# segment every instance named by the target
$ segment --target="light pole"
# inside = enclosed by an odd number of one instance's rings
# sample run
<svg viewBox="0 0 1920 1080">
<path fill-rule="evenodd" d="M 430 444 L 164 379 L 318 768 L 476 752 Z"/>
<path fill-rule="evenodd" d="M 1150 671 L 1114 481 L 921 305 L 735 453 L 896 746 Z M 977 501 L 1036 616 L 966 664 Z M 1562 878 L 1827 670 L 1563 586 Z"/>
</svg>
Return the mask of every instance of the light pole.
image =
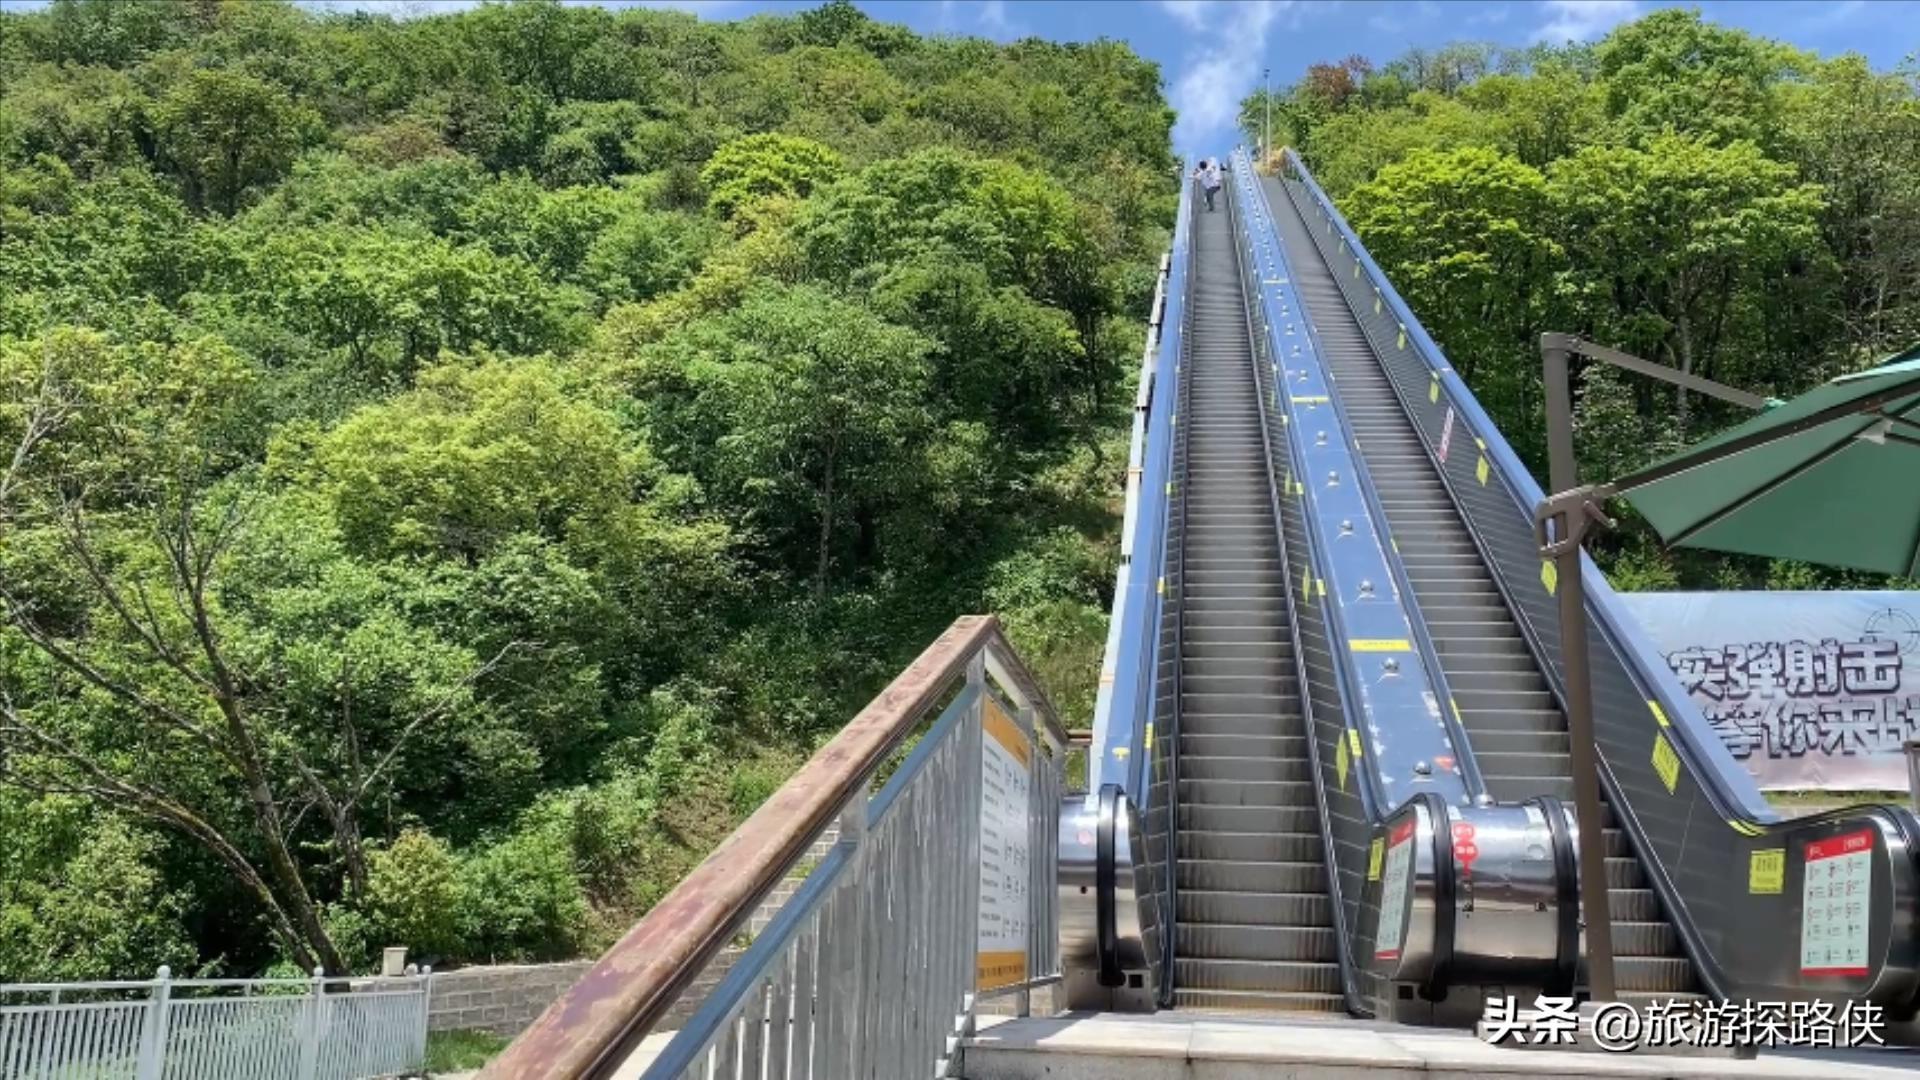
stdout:
<svg viewBox="0 0 1920 1080">
<path fill-rule="evenodd" d="M 1263 69 L 1263 104 L 1264 114 L 1263 119 L 1262 162 L 1263 166 L 1271 155 L 1271 90 L 1270 67 Z"/>
</svg>

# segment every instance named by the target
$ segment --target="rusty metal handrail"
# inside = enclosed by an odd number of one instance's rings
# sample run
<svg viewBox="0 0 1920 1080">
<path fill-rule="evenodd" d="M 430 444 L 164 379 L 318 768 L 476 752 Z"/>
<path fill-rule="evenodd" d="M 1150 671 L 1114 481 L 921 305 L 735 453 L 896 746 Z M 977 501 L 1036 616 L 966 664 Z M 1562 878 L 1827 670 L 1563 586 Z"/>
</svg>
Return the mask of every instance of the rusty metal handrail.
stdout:
<svg viewBox="0 0 1920 1080">
<path fill-rule="evenodd" d="M 960 617 L 683 881 L 633 927 L 481 1074 L 487 1078 L 574 1078 L 590 1076 L 617 1065 L 674 1004 L 684 990 L 731 940 L 756 907 L 809 851 L 813 843 L 867 789 L 874 774 L 948 690 L 963 679 L 976 656 L 1021 709 L 1031 709 L 1036 736 L 1049 743 L 1054 754 L 1063 754 L 1071 742 L 1038 684 L 1007 643 L 994 616 Z"/>
</svg>

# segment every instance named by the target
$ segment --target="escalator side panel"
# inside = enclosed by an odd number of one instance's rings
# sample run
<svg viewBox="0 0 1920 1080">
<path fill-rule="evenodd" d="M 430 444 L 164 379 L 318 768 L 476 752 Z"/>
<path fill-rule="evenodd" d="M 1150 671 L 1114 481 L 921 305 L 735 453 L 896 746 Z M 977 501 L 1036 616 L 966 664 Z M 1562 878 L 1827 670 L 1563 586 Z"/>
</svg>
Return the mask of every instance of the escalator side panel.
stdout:
<svg viewBox="0 0 1920 1080">
<path fill-rule="evenodd" d="M 1858 807 L 1813 819 L 1780 822 L 1760 805 L 1751 777 L 1733 760 L 1616 602 L 1603 577 L 1588 559 L 1585 563 L 1595 728 L 1610 824 L 1619 826 L 1695 968 L 1709 994 L 1767 999 L 1869 998 L 1908 1014 L 1920 993 L 1920 925 L 1913 908 L 1920 893 L 1920 823 L 1903 807 Z M 1290 153 L 1290 179 L 1268 181 L 1274 201 L 1293 201 L 1380 363 L 1548 685 L 1564 703 L 1554 575 L 1545 573 L 1530 514 L 1540 490 L 1312 179 Z M 1811 843 L 1864 829 L 1875 837 L 1867 973 L 1824 977 L 1804 973 L 1799 955 L 1800 887 Z M 1784 853 L 1788 876 L 1779 892 L 1752 888 L 1749 859 L 1760 851 Z M 1784 931 L 1755 938 L 1756 926 Z"/>
<path fill-rule="evenodd" d="M 1291 252 L 1303 299 L 1318 331 L 1344 408 L 1354 425 L 1427 628 L 1444 667 L 1473 750 L 1495 799 L 1511 802 L 1542 794 L 1571 800 L 1572 786 L 1565 720 L 1522 635 L 1333 275 L 1319 254 L 1306 221 L 1285 198 L 1276 212 L 1280 231 Z M 1617 827 L 1608 829 L 1610 908 L 1641 917 L 1620 920 L 1613 930 L 1619 987 L 1626 992 L 1688 993 L 1694 989 L 1692 972 L 1666 919 L 1645 917 L 1659 910 L 1650 888 Z"/>
</svg>

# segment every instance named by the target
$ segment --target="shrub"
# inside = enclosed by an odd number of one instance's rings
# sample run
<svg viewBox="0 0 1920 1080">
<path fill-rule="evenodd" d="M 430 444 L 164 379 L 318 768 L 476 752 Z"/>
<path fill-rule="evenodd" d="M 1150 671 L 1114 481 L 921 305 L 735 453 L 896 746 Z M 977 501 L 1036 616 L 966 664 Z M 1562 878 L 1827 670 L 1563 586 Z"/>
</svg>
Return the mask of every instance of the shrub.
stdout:
<svg viewBox="0 0 1920 1080">
<path fill-rule="evenodd" d="M 460 928 L 456 917 L 461 905 L 461 883 L 454 854 L 444 841 L 423 830 L 408 829 L 387 848 L 375 851 L 370 858 L 366 909 L 372 938 L 369 949 L 404 945 L 422 958 L 452 953 L 460 947 Z"/>
</svg>

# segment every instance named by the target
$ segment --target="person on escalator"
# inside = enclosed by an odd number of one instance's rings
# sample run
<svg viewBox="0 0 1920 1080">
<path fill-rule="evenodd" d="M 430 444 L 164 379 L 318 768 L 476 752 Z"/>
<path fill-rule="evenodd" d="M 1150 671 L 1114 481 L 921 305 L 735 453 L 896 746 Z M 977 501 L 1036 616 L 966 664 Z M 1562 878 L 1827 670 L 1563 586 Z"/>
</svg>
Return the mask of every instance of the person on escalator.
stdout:
<svg viewBox="0 0 1920 1080">
<path fill-rule="evenodd" d="M 1203 159 L 1195 174 L 1203 191 L 1206 201 L 1208 211 L 1214 211 L 1216 195 L 1223 184 L 1219 162 L 1214 159 Z"/>
</svg>

